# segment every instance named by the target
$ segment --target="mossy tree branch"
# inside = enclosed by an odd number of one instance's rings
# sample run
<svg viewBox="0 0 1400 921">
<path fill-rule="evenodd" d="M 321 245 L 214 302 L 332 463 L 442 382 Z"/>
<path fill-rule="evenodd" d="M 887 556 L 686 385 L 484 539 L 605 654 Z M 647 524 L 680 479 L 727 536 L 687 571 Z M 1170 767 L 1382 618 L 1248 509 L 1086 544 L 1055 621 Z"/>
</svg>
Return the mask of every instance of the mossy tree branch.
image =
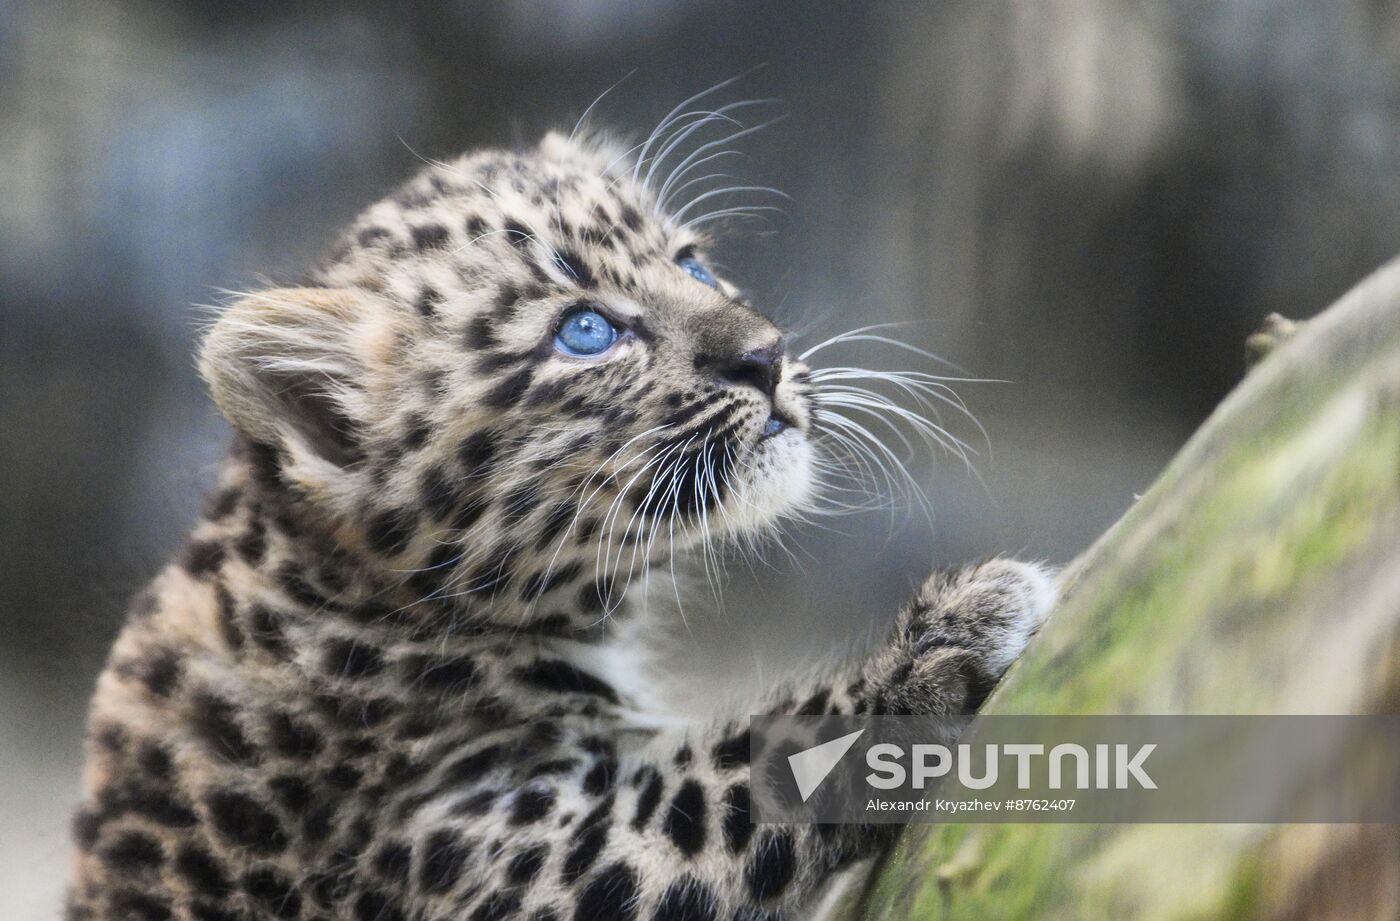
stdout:
<svg viewBox="0 0 1400 921">
<path fill-rule="evenodd" d="M 1381 269 L 1320 316 L 1304 324 L 1251 371 L 1122 520 L 1068 568 L 1063 604 L 984 711 L 1005 714 L 1400 713 L 1400 267 L 1400 260 Z M 848 890 L 844 917 L 866 919 L 1169 919 L 1400 918 L 1400 829 L 1391 825 L 913 825 L 864 886 Z"/>
</svg>

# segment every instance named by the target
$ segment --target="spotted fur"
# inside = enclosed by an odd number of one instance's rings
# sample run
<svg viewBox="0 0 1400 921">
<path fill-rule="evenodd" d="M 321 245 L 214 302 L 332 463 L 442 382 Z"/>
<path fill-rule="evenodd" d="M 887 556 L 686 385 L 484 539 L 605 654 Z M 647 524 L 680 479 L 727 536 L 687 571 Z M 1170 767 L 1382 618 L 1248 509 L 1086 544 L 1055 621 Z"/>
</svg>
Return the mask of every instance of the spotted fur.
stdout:
<svg viewBox="0 0 1400 921">
<path fill-rule="evenodd" d="M 350 919 L 354 921 L 673 919 L 717 921 L 803 918 L 830 873 L 880 846 L 869 829 L 758 827 L 750 822 L 745 713 L 699 725 L 665 720 L 645 680 L 602 664 L 631 660 L 632 585 L 679 549 L 760 530 L 810 498 L 816 417 L 812 379 L 772 325 L 726 284 L 712 290 L 676 267 L 677 258 L 705 252 L 710 242 L 664 211 L 634 169 L 604 144 L 552 136 L 528 153 L 487 152 L 431 167 L 355 221 L 333 258 L 304 287 L 247 294 L 222 313 L 205 339 L 200 368 L 239 437 L 188 547 L 137 602 L 101 676 L 91 714 L 85 800 L 74 824 L 78 855 L 68 918 L 219 921 Z M 745 707 L 767 713 L 963 713 L 976 706 L 1030 636 L 1052 598 L 1045 575 L 1030 565 L 1000 561 L 929 579 L 878 652 Z M 561 355 L 551 344 L 562 315 L 581 304 L 609 315 L 628 331 L 609 355 L 590 361 Z"/>
</svg>

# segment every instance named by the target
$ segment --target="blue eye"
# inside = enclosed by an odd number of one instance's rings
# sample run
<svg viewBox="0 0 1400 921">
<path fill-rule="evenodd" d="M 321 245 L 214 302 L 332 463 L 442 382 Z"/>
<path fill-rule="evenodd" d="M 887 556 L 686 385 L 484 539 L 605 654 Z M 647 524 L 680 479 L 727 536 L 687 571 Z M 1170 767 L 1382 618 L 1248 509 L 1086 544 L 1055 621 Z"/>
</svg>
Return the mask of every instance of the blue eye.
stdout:
<svg viewBox="0 0 1400 921">
<path fill-rule="evenodd" d="M 566 315 L 555 336 L 556 347 L 565 354 L 577 357 L 598 355 L 607 350 L 618 338 L 618 330 L 604 317 L 592 309 L 578 309 Z"/>
<path fill-rule="evenodd" d="M 699 261 L 693 257 L 687 256 L 677 261 L 678 266 L 698 281 L 710 287 L 718 289 L 719 283 L 709 270 Z"/>
</svg>

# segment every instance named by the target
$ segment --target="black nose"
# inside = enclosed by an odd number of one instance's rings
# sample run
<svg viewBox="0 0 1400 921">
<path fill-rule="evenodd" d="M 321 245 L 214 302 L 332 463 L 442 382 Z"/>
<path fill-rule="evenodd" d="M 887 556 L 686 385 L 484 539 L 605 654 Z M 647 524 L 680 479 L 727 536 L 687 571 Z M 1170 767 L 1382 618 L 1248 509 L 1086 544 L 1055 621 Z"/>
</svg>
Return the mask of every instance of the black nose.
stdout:
<svg viewBox="0 0 1400 921">
<path fill-rule="evenodd" d="M 716 362 L 715 372 L 723 379 L 733 384 L 753 386 L 772 399 L 780 379 L 783 350 L 781 340 L 776 340 L 767 346 L 749 351 L 737 356 Z"/>
</svg>

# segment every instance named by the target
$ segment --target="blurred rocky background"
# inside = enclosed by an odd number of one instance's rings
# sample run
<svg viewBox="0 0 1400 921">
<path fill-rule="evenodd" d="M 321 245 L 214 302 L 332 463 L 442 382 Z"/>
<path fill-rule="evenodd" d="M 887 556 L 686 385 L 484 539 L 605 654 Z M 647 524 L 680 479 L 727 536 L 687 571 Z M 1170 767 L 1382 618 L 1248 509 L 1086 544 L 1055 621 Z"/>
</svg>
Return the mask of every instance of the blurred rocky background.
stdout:
<svg viewBox="0 0 1400 921">
<path fill-rule="evenodd" d="M 336 227 L 421 164 L 474 146 L 526 144 L 550 127 L 569 127 L 602 91 L 636 70 L 596 108 L 592 122 L 640 137 L 687 95 L 765 64 L 723 92 L 723 101 L 775 96 L 785 120 L 742 141 L 741 179 L 788 192 L 781 214 L 735 226 L 721 265 L 809 343 L 865 323 L 913 321 L 897 334 L 997 383 L 959 385 L 991 443 L 965 422 L 954 430 L 981 449 L 971 476 L 956 459 L 915 467 L 934 504 L 933 525 L 882 512 L 821 522 L 760 563 L 733 565 L 722 611 L 688 607 L 685 654 L 717 684 L 765 677 L 782 657 L 819 654 L 884 619 L 930 565 L 1001 551 L 1065 561 L 1114 522 L 1242 373 L 1242 339 L 1270 310 L 1301 318 L 1319 309 L 1400 247 L 1400 11 L 1372 0 L 1317 4 L 1294 0 L 1021 0 L 870 4 L 685 0 L 300 4 L 134 0 L 0 1 L 0 703 L 0 918 L 55 918 L 67 853 L 66 815 L 76 793 L 84 703 L 127 598 L 183 539 L 228 435 L 193 374 L 191 347 L 216 292 L 291 276 L 323 253 Z M 936 371 L 920 357 L 868 343 L 824 352 L 829 361 Z"/>
</svg>

